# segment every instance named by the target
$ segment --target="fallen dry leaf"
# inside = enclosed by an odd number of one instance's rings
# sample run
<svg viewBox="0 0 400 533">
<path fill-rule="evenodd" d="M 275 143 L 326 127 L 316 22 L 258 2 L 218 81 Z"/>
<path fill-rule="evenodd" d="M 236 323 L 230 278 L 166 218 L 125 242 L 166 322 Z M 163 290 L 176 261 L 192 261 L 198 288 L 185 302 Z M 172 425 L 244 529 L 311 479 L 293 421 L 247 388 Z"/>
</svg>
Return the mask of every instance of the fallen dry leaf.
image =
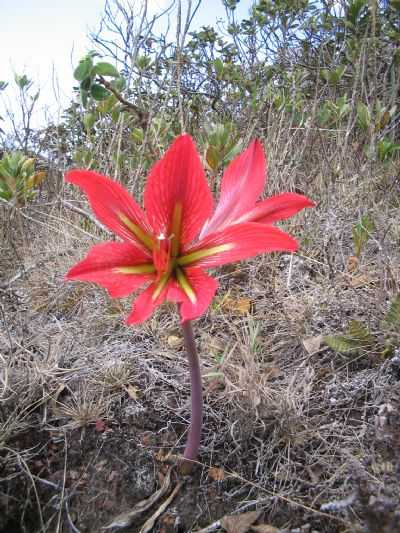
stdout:
<svg viewBox="0 0 400 533">
<path fill-rule="evenodd" d="M 214 480 L 215 481 L 220 481 L 224 480 L 225 476 L 225 473 L 223 469 L 215 467 L 213 467 L 209 469 L 208 473 L 208 477 Z"/>
<path fill-rule="evenodd" d="M 224 530 L 228 533 L 246 533 L 252 525 L 258 518 L 262 511 L 253 511 L 245 513 L 238 515 L 229 515 L 222 518 L 220 522 Z"/>
<path fill-rule="evenodd" d="M 323 338 L 323 335 L 318 335 L 316 336 L 307 338 L 302 340 L 302 343 L 305 349 L 309 355 L 311 355 L 315 353 L 320 349 Z"/>
<path fill-rule="evenodd" d="M 274 379 L 283 375 L 283 373 L 281 369 L 278 366 L 274 365 L 267 365 L 263 370 L 265 374 L 268 379 Z"/>
<path fill-rule="evenodd" d="M 274 526 L 266 524 L 262 524 L 254 526 L 251 527 L 251 531 L 253 531 L 257 533 L 278 533 L 279 529 Z"/>
<path fill-rule="evenodd" d="M 221 308 L 231 313 L 235 314 L 244 315 L 248 314 L 251 310 L 252 306 L 252 301 L 247 298 L 234 298 L 229 296 L 225 296 L 222 300 L 220 304 Z"/>
<path fill-rule="evenodd" d="M 132 385 L 127 385 L 129 386 L 124 386 L 124 388 L 128 394 L 130 398 L 136 401 L 138 398 L 139 389 L 136 387 Z"/>
<path fill-rule="evenodd" d="M 373 283 L 374 281 L 369 275 L 365 274 L 360 274 L 356 276 L 351 276 L 348 281 L 350 286 L 354 288 L 358 288 L 360 287 L 367 286 Z"/>
<path fill-rule="evenodd" d="M 358 268 L 359 260 L 356 256 L 350 256 L 347 261 L 347 271 L 351 273 L 353 272 Z"/>
<path fill-rule="evenodd" d="M 170 335 L 169 337 L 168 335 L 167 342 L 168 346 L 172 349 L 177 349 L 182 347 L 184 342 L 182 338 L 178 336 L 174 335 Z"/>
<path fill-rule="evenodd" d="M 349 273 L 342 273 L 343 281 L 346 286 L 354 288 L 358 288 L 374 284 L 377 280 L 376 273 L 359 272 L 355 274 Z"/>
</svg>

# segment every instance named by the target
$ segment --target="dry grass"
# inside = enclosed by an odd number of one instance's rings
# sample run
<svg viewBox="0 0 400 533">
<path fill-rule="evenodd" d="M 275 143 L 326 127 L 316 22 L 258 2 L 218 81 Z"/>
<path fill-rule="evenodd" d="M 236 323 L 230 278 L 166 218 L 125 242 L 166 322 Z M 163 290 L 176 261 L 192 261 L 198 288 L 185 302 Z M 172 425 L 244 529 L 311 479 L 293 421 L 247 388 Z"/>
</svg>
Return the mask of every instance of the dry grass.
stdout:
<svg viewBox="0 0 400 533">
<path fill-rule="evenodd" d="M 303 243 L 298 256 L 268 256 L 219 271 L 220 294 L 209 311 L 195 326 L 204 370 L 205 420 L 199 471 L 170 509 L 170 515 L 181 522 L 176 531 L 195 531 L 234 509 L 263 508 L 260 523 L 272 524 L 286 531 L 345 531 L 394 532 L 400 516 L 397 476 L 400 441 L 399 399 L 400 388 L 398 358 L 383 359 L 375 354 L 340 355 L 322 344 L 307 352 L 302 341 L 343 330 L 350 319 L 359 319 L 377 333 L 390 300 L 400 289 L 399 219 L 400 207 L 396 168 L 358 161 L 356 154 L 334 154 L 331 139 L 322 139 L 320 133 L 287 130 L 278 119 L 266 127 L 270 166 L 269 191 L 302 190 L 320 204 L 284 226 Z M 4 237 L 1 253 L 0 408 L 0 504 L 3 508 L 0 531 L 95 531 L 154 489 L 161 466 L 155 458 L 181 451 L 190 416 L 188 371 L 184 351 L 175 338 L 180 336 L 178 317 L 172 306 L 165 306 L 142 327 L 125 327 L 122 317 L 128 313 L 131 299 L 111 301 L 102 290 L 92 285 L 64 283 L 63 274 L 93 243 L 107 238 L 93 222 L 64 206 L 62 198 L 77 202 L 80 197 L 69 189 L 56 197 L 21 209 L 19 226 L 13 223 L 14 212 L 1 205 Z M 377 227 L 354 270 L 349 269 L 349 258 L 353 257 L 352 228 L 367 211 Z M 250 301 L 248 308 L 223 305 L 222 295 L 227 293 L 233 302 Z M 208 474 L 213 465 L 224 470 L 223 480 L 215 481 Z"/>
</svg>

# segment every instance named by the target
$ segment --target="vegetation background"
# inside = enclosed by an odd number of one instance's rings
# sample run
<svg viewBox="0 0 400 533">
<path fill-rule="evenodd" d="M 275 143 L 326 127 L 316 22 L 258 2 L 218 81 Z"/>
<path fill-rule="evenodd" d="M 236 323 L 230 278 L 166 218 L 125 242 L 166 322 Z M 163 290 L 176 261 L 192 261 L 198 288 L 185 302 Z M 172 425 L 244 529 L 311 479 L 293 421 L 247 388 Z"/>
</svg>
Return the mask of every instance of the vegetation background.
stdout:
<svg viewBox="0 0 400 533">
<path fill-rule="evenodd" d="M 176 310 L 165 305 L 144 327 L 126 327 L 123 322 L 130 300 L 110 300 L 101 289 L 87 284 L 65 283 L 62 277 L 92 243 L 107 239 L 105 229 L 93 218 L 81 194 L 63 183 L 63 173 L 74 166 L 96 170 L 122 182 L 140 199 L 148 169 L 162 155 L 175 136 L 185 130 L 195 138 L 215 192 L 225 165 L 255 136 L 263 140 L 269 159 L 268 195 L 288 190 L 304 193 L 319 204 L 284 225 L 302 244 L 296 256 L 271 255 L 219 271 L 221 288 L 210 311 L 195 325 L 205 377 L 206 417 L 199 467 L 152 527 L 152 531 L 302 532 L 399 532 L 400 515 L 400 287 L 400 110 L 400 2 L 396 0 L 313 1 L 301 0 L 255 1 L 244 21 L 236 19 L 237 0 L 222 0 L 226 16 L 216 25 L 192 29 L 203 2 L 175 0 L 154 16 L 145 2 L 107 0 L 98 31 L 90 34 L 91 46 L 74 71 L 76 82 L 70 101 L 59 120 L 35 129 L 39 87 L 24 72 L 0 83 L 0 92 L 13 91 L 19 106 L 19 118 L 7 112 L 0 123 L 0 299 L 0 532 L 97 532 L 107 525 L 113 531 L 117 516 L 130 531 L 140 531 L 151 510 L 139 517 L 135 505 L 165 482 L 168 457 L 181 451 L 189 416 L 189 381 Z M 160 20 L 174 31 L 155 31 Z"/>
</svg>

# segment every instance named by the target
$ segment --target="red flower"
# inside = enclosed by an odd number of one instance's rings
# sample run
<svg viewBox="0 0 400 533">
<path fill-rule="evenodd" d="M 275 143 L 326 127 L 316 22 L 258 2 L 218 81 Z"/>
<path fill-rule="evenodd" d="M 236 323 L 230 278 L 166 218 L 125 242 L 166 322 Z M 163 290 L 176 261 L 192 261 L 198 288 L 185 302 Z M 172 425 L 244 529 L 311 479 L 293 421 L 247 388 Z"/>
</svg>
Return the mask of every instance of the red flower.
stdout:
<svg viewBox="0 0 400 533">
<path fill-rule="evenodd" d="M 212 196 L 195 146 L 191 137 L 185 133 L 177 138 L 161 160 L 151 170 L 144 192 L 144 211 L 120 184 L 95 172 L 83 170 L 72 170 L 66 176 L 66 181 L 80 186 L 86 194 L 96 217 L 124 242 L 109 242 L 93 246 L 86 257 L 68 272 L 67 279 L 95 282 L 107 289 L 111 297 L 124 297 L 146 284 L 147 288 L 137 297 L 126 323 L 139 323 L 145 321 L 160 304 L 167 300 L 179 302 L 182 321 L 197 318 L 205 312 L 217 289 L 217 281 L 206 273 L 203 269 L 242 260 L 264 252 L 297 250 L 297 241 L 271 224 L 275 221 L 290 217 L 302 209 L 315 205 L 307 197 L 292 193 L 286 193 L 257 202 L 264 188 L 265 178 L 265 159 L 261 144 L 256 140 L 227 167 L 222 179 L 220 199 L 214 213 Z"/>
</svg>

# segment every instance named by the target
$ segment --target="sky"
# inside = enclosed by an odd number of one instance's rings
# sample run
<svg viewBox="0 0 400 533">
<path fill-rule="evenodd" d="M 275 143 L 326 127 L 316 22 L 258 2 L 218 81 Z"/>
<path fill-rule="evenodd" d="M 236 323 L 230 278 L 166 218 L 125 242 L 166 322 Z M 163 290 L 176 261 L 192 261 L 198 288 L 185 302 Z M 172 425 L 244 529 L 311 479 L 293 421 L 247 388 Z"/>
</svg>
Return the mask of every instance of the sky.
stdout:
<svg viewBox="0 0 400 533">
<path fill-rule="evenodd" d="M 0 81 L 9 81 L 9 86 L 6 92 L 1 93 L 0 116 L 4 116 L 6 107 L 11 110 L 15 104 L 14 73 L 27 75 L 29 79 L 34 80 L 41 90 L 37 108 L 41 108 L 43 119 L 47 111 L 52 117 L 69 101 L 74 83 L 72 73 L 79 59 L 92 47 L 87 36 L 90 30 L 97 30 L 106 0 L 0 0 Z M 225 13 L 221 0 L 204 0 L 194 21 L 192 28 L 198 28 L 204 25 L 213 25 L 218 18 L 225 18 Z M 238 16 L 246 16 L 252 0 L 241 0 L 238 7 Z M 154 12 L 167 5 L 167 0 L 148 0 L 150 9 Z M 130 1 L 137 5 L 139 0 L 122 0 L 123 2 Z"/>
</svg>

